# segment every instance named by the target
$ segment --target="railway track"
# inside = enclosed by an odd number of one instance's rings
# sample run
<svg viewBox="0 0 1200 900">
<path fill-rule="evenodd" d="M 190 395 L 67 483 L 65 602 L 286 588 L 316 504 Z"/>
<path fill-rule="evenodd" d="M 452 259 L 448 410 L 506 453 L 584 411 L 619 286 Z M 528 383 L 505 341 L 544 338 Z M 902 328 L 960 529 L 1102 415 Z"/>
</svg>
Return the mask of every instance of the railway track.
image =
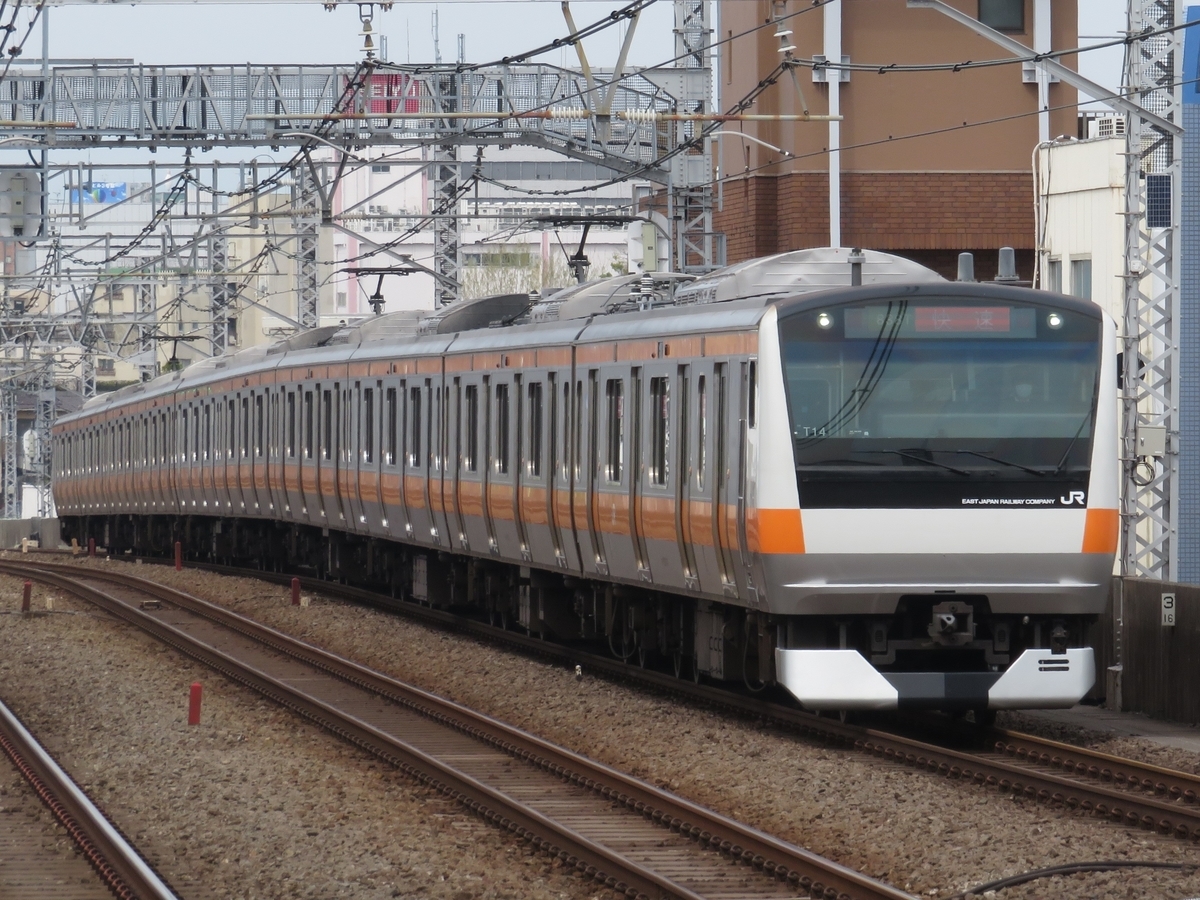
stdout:
<svg viewBox="0 0 1200 900">
<path fill-rule="evenodd" d="M 912 900 L 910 895 L 507 725 L 299 641 L 208 602 L 124 573 L 8 558 L 0 560 L 0 572 L 40 580 L 81 597 L 373 753 L 589 877 L 629 897 L 727 898 L 794 897 L 799 893 L 831 900 Z"/>
<path fill-rule="evenodd" d="M 502 642 L 534 654 L 663 690 L 743 715 L 772 721 L 825 742 L 869 753 L 889 761 L 957 779 L 968 780 L 1006 792 L 1085 811 L 1122 824 L 1190 840 L 1200 840 L 1200 777 L 1024 734 L 1000 730 L 986 731 L 973 749 L 963 749 L 961 731 L 940 744 L 814 715 L 790 706 L 704 684 L 528 636 L 459 615 L 389 598 L 358 588 L 302 577 L 304 588 L 398 612 L 420 620 Z M 188 563 L 196 568 L 284 583 L 291 581 L 290 575 L 204 564 Z"/>
<path fill-rule="evenodd" d="M 120 900 L 179 900 L 174 892 L 40 744 L 11 710 L 0 702 L 0 749 L 71 838 L 94 870 L 99 881 L 79 879 L 78 860 L 48 855 L 37 832 L 29 829 L 27 823 L 6 815 L 0 825 L 0 841 L 4 861 L 0 892 L 5 896 L 52 896 L 65 900 L 89 900 L 116 897 Z"/>
</svg>

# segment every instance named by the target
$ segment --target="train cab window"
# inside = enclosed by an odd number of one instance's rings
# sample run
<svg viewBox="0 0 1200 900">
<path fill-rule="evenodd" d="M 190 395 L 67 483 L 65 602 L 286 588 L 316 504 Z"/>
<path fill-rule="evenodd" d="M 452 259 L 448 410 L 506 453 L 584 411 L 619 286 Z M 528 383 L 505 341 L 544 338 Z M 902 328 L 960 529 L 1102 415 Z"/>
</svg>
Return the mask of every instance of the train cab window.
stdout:
<svg viewBox="0 0 1200 900">
<path fill-rule="evenodd" d="M 496 411 L 497 417 L 495 467 L 498 474 L 507 474 L 509 470 L 509 428 L 510 408 L 509 385 L 500 383 L 496 388 Z"/>
<path fill-rule="evenodd" d="M 374 389 L 366 388 L 363 392 L 361 447 L 362 459 L 368 463 L 372 463 L 374 459 L 375 428 L 374 423 Z"/>
<path fill-rule="evenodd" d="M 321 397 L 321 443 L 320 450 L 322 459 L 329 460 L 331 456 L 331 451 L 333 440 L 332 390 L 323 390 Z"/>
<path fill-rule="evenodd" d="M 539 381 L 528 384 L 529 421 L 528 460 L 528 473 L 534 477 L 540 477 L 542 473 L 543 409 L 543 386 Z"/>
<path fill-rule="evenodd" d="M 623 390 L 624 383 L 622 379 L 607 379 L 606 386 L 607 437 L 605 473 L 607 480 L 611 483 L 619 483 L 622 477 L 623 463 L 624 425 Z"/>
<path fill-rule="evenodd" d="M 254 396 L 255 404 L 255 437 L 254 450 L 255 456 L 260 457 L 263 455 L 265 443 L 265 423 L 263 395 L 260 393 Z"/>
<path fill-rule="evenodd" d="M 668 436 L 669 414 L 669 379 L 665 377 L 655 377 L 650 379 L 650 463 L 649 472 L 651 485 L 666 486 L 668 475 Z"/>
<path fill-rule="evenodd" d="M 705 375 L 699 375 L 697 382 L 698 430 L 696 478 L 697 477 L 697 489 L 704 490 L 706 474 L 706 452 L 708 421 L 707 387 Z"/>
<path fill-rule="evenodd" d="M 467 470 L 473 472 L 477 470 L 478 422 L 478 387 L 474 385 L 466 385 L 465 390 L 466 419 L 465 432 L 464 463 Z"/>
<path fill-rule="evenodd" d="M 398 416 L 397 401 L 397 393 L 395 388 L 387 388 L 385 395 L 386 417 L 386 451 L 384 461 L 387 465 L 395 465 L 397 460 L 397 420 Z"/>
<path fill-rule="evenodd" d="M 409 458 L 409 466 L 415 468 L 421 466 L 421 422 L 422 418 L 421 401 L 421 387 L 412 387 L 410 391 L 410 414 L 411 428 Z"/>
<path fill-rule="evenodd" d="M 296 445 L 296 414 L 295 393 L 290 391 L 286 394 L 286 417 L 287 417 L 285 438 L 286 454 L 287 458 L 294 458 Z"/>
</svg>

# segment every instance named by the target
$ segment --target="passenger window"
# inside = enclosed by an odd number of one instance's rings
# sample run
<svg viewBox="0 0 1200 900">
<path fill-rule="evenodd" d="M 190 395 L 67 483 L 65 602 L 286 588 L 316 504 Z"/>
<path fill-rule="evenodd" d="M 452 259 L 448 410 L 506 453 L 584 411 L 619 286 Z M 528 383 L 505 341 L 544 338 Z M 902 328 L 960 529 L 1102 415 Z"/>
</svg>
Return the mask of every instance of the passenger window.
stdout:
<svg viewBox="0 0 1200 900">
<path fill-rule="evenodd" d="M 304 397 L 305 432 L 304 455 L 306 459 L 313 459 L 314 426 L 313 393 L 310 391 L 306 391 Z"/>
<path fill-rule="evenodd" d="M 757 373 L 757 364 L 755 360 L 750 360 L 748 368 L 748 423 L 750 428 L 755 428 L 757 425 L 757 387 L 756 383 Z"/>
<path fill-rule="evenodd" d="M 529 439 L 528 444 L 529 450 L 528 473 L 534 477 L 540 477 L 542 473 L 543 408 L 543 388 L 540 382 L 528 384 L 529 414 Z"/>
<path fill-rule="evenodd" d="M 395 465 L 397 458 L 397 394 L 395 388 L 387 388 L 385 398 L 387 413 L 387 449 L 385 461 L 387 465 Z"/>
<path fill-rule="evenodd" d="M 707 404 L 706 381 L 705 375 L 701 375 L 698 379 L 697 391 L 698 395 L 698 434 L 697 457 L 697 486 L 699 490 L 703 490 L 705 486 L 706 448 L 707 426 Z"/>
<path fill-rule="evenodd" d="M 665 377 L 655 377 L 650 380 L 651 407 L 650 412 L 650 483 L 661 486 L 666 485 L 668 476 L 668 435 L 669 413 L 669 379 Z"/>
<path fill-rule="evenodd" d="M 478 420 L 478 387 L 474 385 L 467 385 L 465 389 L 466 417 L 464 464 L 466 469 L 473 472 L 477 470 Z"/>
<path fill-rule="evenodd" d="M 373 450 L 375 438 L 374 433 L 374 391 L 366 388 L 363 392 L 363 406 L 362 453 L 364 461 L 368 463 L 373 462 L 374 456 Z"/>
<path fill-rule="evenodd" d="M 236 409 L 235 400 L 229 399 L 227 406 L 227 460 L 231 460 L 235 457 L 236 439 Z"/>
<path fill-rule="evenodd" d="M 496 438 L 496 471 L 500 474 L 507 474 L 509 470 L 509 412 L 510 408 L 509 389 L 508 384 L 498 384 L 496 388 L 497 417 Z"/>
<path fill-rule="evenodd" d="M 250 410 L 248 397 L 241 398 L 242 421 L 241 448 L 241 456 L 246 459 L 249 455 L 250 447 Z"/>
<path fill-rule="evenodd" d="M 264 437 L 264 411 L 263 396 L 261 393 L 254 396 L 255 404 L 255 443 L 254 447 L 255 455 L 259 457 L 263 456 L 263 449 L 265 444 Z"/>
<path fill-rule="evenodd" d="M 414 387 L 410 389 L 411 427 L 409 458 L 409 466 L 416 468 L 420 466 L 421 452 L 421 421 L 422 417 L 421 402 L 421 387 Z"/>
<path fill-rule="evenodd" d="M 332 392 L 326 389 L 322 393 L 321 412 L 321 457 L 326 460 L 330 459 L 333 440 Z"/>
<path fill-rule="evenodd" d="M 623 463 L 624 421 L 623 396 L 623 379 L 609 379 L 606 383 L 607 415 L 607 443 L 606 478 L 611 483 L 619 483 L 622 477 Z"/>
<path fill-rule="evenodd" d="M 202 451 L 204 460 L 208 460 L 210 457 L 212 443 L 211 414 L 211 407 L 208 403 L 203 408 L 204 434 L 203 447 Z"/>
<path fill-rule="evenodd" d="M 286 398 L 286 413 L 287 417 L 286 436 L 286 454 L 288 458 L 294 458 L 296 445 L 296 423 L 295 392 L 288 391 Z"/>
</svg>

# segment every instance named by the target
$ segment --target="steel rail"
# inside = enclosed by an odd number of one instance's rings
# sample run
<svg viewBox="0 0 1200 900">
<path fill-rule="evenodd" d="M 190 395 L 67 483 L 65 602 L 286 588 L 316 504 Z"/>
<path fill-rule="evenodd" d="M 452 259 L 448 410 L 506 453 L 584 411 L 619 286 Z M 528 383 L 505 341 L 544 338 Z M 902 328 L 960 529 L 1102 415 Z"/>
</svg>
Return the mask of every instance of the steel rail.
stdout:
<svg viewBox="0 0 1200 900">
<path fill-rule="evenodd" d="M 713 851 L 760 870 L 770 881 L 785 882 L 814 897 L 912 900 L 911 895 L 606 766 L 479 713 L 298 640 L 213 603 L 133 575 L 92 568 L 0 559 L 0 571 L 37 578 L 86 598 L 180 650 L 376 754 L 484 816 L 628 896 L 668 896 L 699 900 L 701 896 L 568 828 L 395 737 L 304 693 L 79 580 L 105 581 L 131 589 L 194 614 L 481 741 L 630 810 Z"/>
<path fill-rule="evenodd" d="M 1037 765 L 1062 770 L 1065 774 L 1111 783 L 1130 791 L 1142 791 L 1190 804 L 1200 802 L 1200 776 L 1061 742 L 1042 737 L 1009 730 L 994 729 L 994 751 L 1032 765 Z"/>
<path fill-rule="evenodd" d="M 68 834 L 107 887 L 120 900 L 178 900 L 177 896 L 116 827 L 24 726 L 20 719 L 4 704 L 0 702 L 0 747 Z"/>
<path fill-rule="evenodd" d="M 1054 765 L 1043 762 L 1041 749 L 1032 760 L 1028 756 L 1036 739 L 1028 735 L 1024 758 L 1014 748 L 1014 763 L 999 759 L 992 754 L 965 752 L 888 732 L 840 722 L 785 705 L 707 685 L 693 683 L 617 660 L 515 633 L 460 615 L 390 598 L 367 590 L 304 576 L 300 579 L 305 588 L 401 613 L 412 618 L 470 633 L 488 640 L 498 640 L 531 653 L 663 690 L 729 710 L 739 715 L 768 719 L 821 740 L 950 777 L 967 778 L 981 784 L 1086 811 L 1126 824 L 1182 838 L 1200 840 L 1200 804 L 1193 805 L 1188 792 L 1200 797 L 1200 789 L 1182 786 L 1199 778 L 1110 756 L 1105 766 L 1089 763 L 1081 773 L 1076 759 L 1069 773 L 1061 776 L 1039 771 L 1029 766 Z M 288 584 L 292 575 L 189 561 L 189 566 L 232 575 Z M 1166 799 L 1144 797 L 1106 784 L 1106 780 L 1118 784 L 1118 771 L 1126 778 L 1124 783 L 1144 786 L 1154 770 L 1154 791 Z M 1011 746 L 1019 748 L 1015 734 L 1005 733 Z M 1058 745 L 1082 757 L 1089 751 Z M 1165 781 L 1162 772 L 1176 776 L 1174 781 Z"/>
</svg>

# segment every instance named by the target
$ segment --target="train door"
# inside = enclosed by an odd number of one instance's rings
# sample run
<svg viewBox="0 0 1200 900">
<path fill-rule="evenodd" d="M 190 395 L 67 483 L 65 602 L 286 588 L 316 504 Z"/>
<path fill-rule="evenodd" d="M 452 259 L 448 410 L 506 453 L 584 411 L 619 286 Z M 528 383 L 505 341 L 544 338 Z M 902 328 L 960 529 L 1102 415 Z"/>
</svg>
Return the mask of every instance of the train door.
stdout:
<svg viewBox="0 0 1200 900">
<path fill-rule="evenodd" d="M 371 463 L 367 462 L 368 448 L 366 431 L 368 424 L 367 401 L 374 402 L 374 393 L 369 382 L 365 388 L 362 381 L 355 381 L 346 392 L 347 403 L 344 417 L 349 420 L 349 427 L 346 431 L 343 471 L 341 478 L 344 501 L 347 507 L 351 530 L 362 530 L 366 521 L 365 498 L 367 491 L 374 491 L 374 484 L 367 485 L 373 474 L 374 453 L 371 453 Z"/>
<path fill-rule="evenodd" d="M 667 451 L 675 469 L 673 484 L 674 500 L 674 529 L 684 587 L 693 591 L 699 587 L 698 572 L 693 545 L 690 516 L 693 456 L 695 443 L 692 438 L 691 416 L 693 387 L 693 382 L 690 365 L 680 365 L 677 372 L 678 400 L 674 407 L 673 433 L 676 437 L 674 452 Z"/>
<path fill-rule="evenodd" d="M 320 427 L 321 383 L 305 383 L 303 394 L 303 426 L 302 443 L 301 492 L 303 500 L 301 508 L 302 514 L 311 524 L 325 525 L 320 490 L 320 454 L 319 443 Z"/>
<path fill-rule="evenodd" d="M 317 480 L 318 510 L 321 522 L 326 527 L 337 525 L 337 502 L 335 452 L 336 416 L 338 384 L 320 383 L 316 393 L 318 424 L 318 451 L 316 457 L 318 476 Z"/>
<path fill-rule="evenodd" d="M 452 549 L 454 532 L 452 507 L 453 503 L 448 471 L 450 466 L 450 392 L 443 373 L 433 380 L 431 389 L 435 416 L 432 423 L 434 451 L 431 490 L 431 507 L 437 532 L 437 543 Z"/>
<path fill-rule="evenodd" d="M 553 383 L 549 377 L 536 376 L 524 386 L 518 417 L 522 422 L 518 439 L 517 476 L 519 480 L 517 521 L 521 523 L 523 544 L 527 559 L 542 565 L 557 565 L 559 556 L 556 544 L 555 529 L 551 526 L 550 505 L 550 488 L 554 479 L 553 468 L 548 464 L 552 458 L 548 440 L 549 428 L 548 406 L 553 404 Z"/>
<path fill-rule="evenodd" d="M 731 442 L 731 435 L 738 436 L 741 427 L 736 419 L 730 421 L 729 404 L 728 363 L 720 362 L 715 364 L 713 377 L 714 401 L 715 454 L 713 472 L 714 489 L 713 508 L 713 542 L 717 550 L 718 566 L 722 593 L 728 596 L 738 596 L 734 560 L 736 548 L 736 506 L 731 505 L 731 487 L 736 501 L 736 482 L 733 478 L 736 457 L 730 458 L 731 443 L 736 447 L 736 438 Z"/>
<path fill-rule="evenodd" d="M 409 517 L 415 539 L 424 545 L 436 541 L 429 502 L 428 478 L 429 438 L 428 379 L 413 379 L 408 382 L 407 424 L 406 435 L 407 450 L 406 467 L 406 487 L 405 494 Z"/>
<path fill-rule="evenodd" d="M 514 374 L 510 389 L 511 425 L 511 436 L 508 442 L 512 451 L 507 470 L 511 481 L 511 496 L 509 510 L 514 522 L 517 547 L 522 561 L 530 561 L 532 557 L 530 548 L 527 521 L 523 513 L 522 492 L 527 481 L 532 479 L 527 465 L 529 442 L 526 432 L 529 413 L 524 392 L 525 382 L 521 375 Z M 509 555 L 502 546 L 502 555 Z"/>
<path fill-rule="evenodd" d="M 592 524 L 596 539 L 601 545 L 605 570 L 600 574 L 638 572 L 647 579 L 649 571 L 641 555 L 635 520 L 640 440 L 636 439 L 641 425 L 638 392 L 641 383 L 640 370 L 625 368 L 602 368 L 593 383 L 596 402 L 593 407 L 592 423 L 596 424 L 594 451 L 598 448 Z"/>
<path fill-rule="evenodd" d="M 749 546 L 746 521 L 748 510 L 757 506 L 756 487 L 753 474 L 757 469 L 757 427 L 758 386 L 757 359 L 753 357 L 740 363 L 741 381 L 739 396 L 740 413 L 739 460 L 737 476 L 738 492 L 737 517 L 739 554 L 741 564 L 739 568 L 745 597 L 753 604 L 758 602 L 759 598 L 756 581 L 752 573 L 755 560 Z"/>
<path fill-rule="evenodd" d="M 548 373 L 546 390 L 547 408 L 547 448 L 546 477 L 548 488 L 548 515 L 555 563 L 559 568 L 577 569 L 579 565 L 571 522 L 571 420 L 570 413 L 571 383 L 570 372 L 560 379 L 557 373 Z"/>
<path fill-rule="evenodd" d="M 380 463 L 379 490 L 381 525 L 388 534 L 399 536 L 403 534 L 404 519 L 400 486 L 399 427 L 401 409 L 397 382 L 392 379 L 376 385 L 380 393 L 379 444 Z"/>
<path fill-rule="evenodd" d="M 722 594 L 718 543 L 716 539 L 715 484 L 717 477 L 715 458 L 717 423 L 714 413 L 715 402 L 714 369 L 710 362 L 692 366 L 694 387 L 691 391 L 686 431 L 688 438 L 688 463 L 686 484 L 682 485 L 682 528 L 697 584 L 692 586 L 709 593 Z"/>
<path fill-rule="evenodd" d="M 631 369 L 629 398 L 631 402 L 630 430 L 626 439 L 629 450 L 630 463 L 628 467 L 628 517 L 633 561 L 639 576 L 644 581 L 652 581 L 653 577 L 647 545 L 646 526 L 643 505 L 643 483 L 647 476 L 645 448 L 649 436 L 643 427 L 648 405 L 642 393 L 653 380 L 645 378 L 640 367 Z"/>
<path fill-rule="evenodd" d="M 452 428 L 453 442 L 448 462 L 450 501 L 454 511 L 453 517 L 452 530 L 448 537 L 453 547 L 467 548 L 469 546 L 462 504 L 463 477 L 466 433 L 465 428 L 466 424 L 464 391 L 461 377 L 454 377 L 452 388 L 452 411 L 453 423 Z"/>
<path fill-rule="evenodd" d="M 494 519 L 492 513 L 493 502 L 492 495 L 492 487 L 495 482 L 496 448 L 496 420 L 492 390 L 494 386 L 490 376 L 485 375 L 482 380 L 481 392 L 482 424 L 482 439 L 484 450 L 484 459 L 481 467 L 482 481 L 482 511 L 486 534 L 486 546 L 489 552 L 496 553 L 498 548 Z"/>
<path fill-rule="evenodd" d="M 577 533 L 587 534 L 590 553 L 583 554 L 582 567 L 585 572 L 607 576 L 609 571 L 603 536 L 600 528 L 598 492 L 602 475 L 600 421 L 600 371 L 593 369 L 588 371 L 586 385 L 582 379 L 577 379 L 574 403 L 574 458 L 576 462 L 573 473 L 574 526 Z"/>
<path fill-rule="evenodd" d="M 520 424 L 516 416 L 520 386 L 520 382 L 502 375 L 493 380 L 492 418 L 489 429 L 492 451 L 488 475 L 487 505 L 486 509 L 489 531 L 489 547 L 493 552 L 510 559 L 521 558 L 523 541 L 515 513 L 516 504 L 515 489 L 517 464 L 515 451 Z"/>
<path fill-rule="evenodd" d="M 267 391 L 261 387 L 251 393 L 252 433 L 251 438 L 251 457 L 250 462 L 253 508 L 255 515 L 263 515 L 269 502 L 268 496 L 266 434 Z"/>
</svg>

